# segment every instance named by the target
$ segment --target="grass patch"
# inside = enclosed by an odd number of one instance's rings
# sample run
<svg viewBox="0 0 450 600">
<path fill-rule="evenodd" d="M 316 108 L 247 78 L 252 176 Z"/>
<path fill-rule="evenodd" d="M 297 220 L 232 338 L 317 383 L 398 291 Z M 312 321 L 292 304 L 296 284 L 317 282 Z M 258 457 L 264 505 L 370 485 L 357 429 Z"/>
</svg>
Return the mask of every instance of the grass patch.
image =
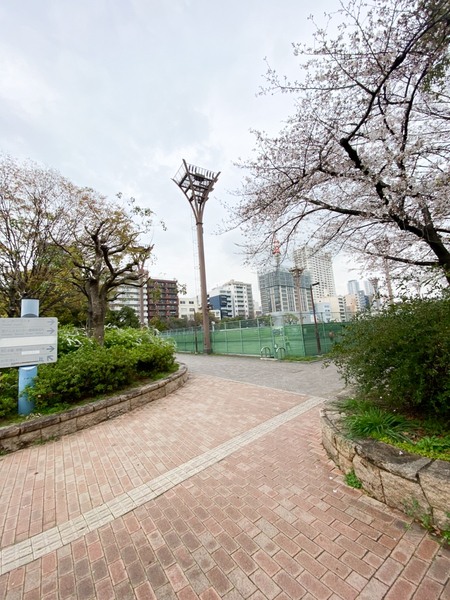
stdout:
<svg viewBox="0 0 450 600">
<path fill-rule="evenodd" d="M 351 439 L 360 438 L 370 438 L 385 442 L 407 452 L 418 454 L 429 458 L 450 461 L 450 424 L 448 420 L 428 416 L 424 418 L 419 414 L 411 412 L 402 413 L 395 409 L 390 409 L 381 403 L 366 399 L 348 398 L 333 403 L 336 408 L 345 414 L 342 422 L 345 434 Z"/>
<path fill-rule="evenodd" d="M 362 489 L 362 485 L 361 482 L 356 475 L 353 469 L 344 477 L 348 486 L 358 489 Z"/>
</svg>

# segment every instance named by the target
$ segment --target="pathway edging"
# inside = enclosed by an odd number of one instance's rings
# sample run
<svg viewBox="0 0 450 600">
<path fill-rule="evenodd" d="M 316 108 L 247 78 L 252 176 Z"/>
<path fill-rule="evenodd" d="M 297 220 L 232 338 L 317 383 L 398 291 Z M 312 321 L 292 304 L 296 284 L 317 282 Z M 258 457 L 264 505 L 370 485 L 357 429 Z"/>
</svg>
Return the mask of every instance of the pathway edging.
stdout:
<svg viewBox="0 0 450 600">
<path fill-rule="evenodd" d="M 404 451 L 379 441 L 366 439 L 353 441 L 345 437 L 341 430 L 342 413 L 332 403 L 328 403 L 321 411 L 322 443 L 328 455 L 345 475 L 353 470 L 366 492 L 378 500 L 409 515 L 426 522 L 441 531 L 450 529 L 450 462 L 432 459 Z"/>
<path fill-rule="evenodd" d="M 158 381 L 94 402 L 87 404 L 53 415 L 41 417 L 20 423 L 0 428 L 0 452 L 12 452 L 34 444 L 52 439 L 78 431 L 115 417 L 155 400 L 162 398 L 184 385 L 188 378 L 188 370 L 185 364 L 180 364 L 178 371 Z"/>
</svg>

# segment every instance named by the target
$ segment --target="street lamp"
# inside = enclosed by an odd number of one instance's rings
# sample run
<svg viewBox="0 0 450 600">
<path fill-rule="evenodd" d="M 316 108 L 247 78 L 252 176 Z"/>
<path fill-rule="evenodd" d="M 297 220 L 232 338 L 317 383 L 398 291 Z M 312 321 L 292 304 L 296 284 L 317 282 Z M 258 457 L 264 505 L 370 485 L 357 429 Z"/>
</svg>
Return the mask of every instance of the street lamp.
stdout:
<svg viewBox="0 0 450 600">
<path fill-rule="evenodd" d="M 187 198 L 192 209 L 196 220 L 200 275 L 204 341 L 204 353 L 209 355 L 212 351 L 211 346 L 209 326 L 208 304 L 206 280 L 205 263 L 203 237 L 203 218 L 204 208 L 209 195 L 218 179 L 220 172 L 217 173 L 189 164 L 183 159 L 182 164 L 173 179 L 173 180 L 181 190 Z"/>
<path fill-rule="evenodd" d="M 312 287 L 320 284 L 320 282 L 315 282 L 309 286 L 313 311 L 314 325 L 318 352 L 318 356 L 322 354 L 320 340 L 316 316 L 316 314 L 314 300 Z"/>
</svg>

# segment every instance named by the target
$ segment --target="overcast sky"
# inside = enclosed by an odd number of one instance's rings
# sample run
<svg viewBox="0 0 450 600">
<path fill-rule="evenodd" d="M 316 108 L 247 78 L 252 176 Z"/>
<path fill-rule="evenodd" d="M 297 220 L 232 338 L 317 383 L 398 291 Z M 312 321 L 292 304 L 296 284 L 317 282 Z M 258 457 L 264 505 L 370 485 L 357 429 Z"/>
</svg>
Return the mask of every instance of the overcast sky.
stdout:
<svg viewBox="0 0 450 600">
<path fill-rule="evenodd" d="M 55 168 L 79 186 L 89 186 L 112 198 L 118 191 L 136 198 L 139 205 L 149 207 L 156 213 L 154 234 L 155 259 L 149 270 L 154 277 L 175 278 L 186 284 L 189 296 L 200 292 L 196 288 L 191 210 L 187 201 L 171 179 L 183 160 L 222 173 L 205 210 L 205 240 L 208 289 L 233 278 L 251 283 L 257 296 L 257 275 L 248 267 L 242 266 L 243 259 L 237 244 L 243 241 L 238 231 L 217 236 L 220 223 L 228 216 L 218 201 L 234 202 L 229 192 L 237 188 L 243 174 L 232 162 L 250 155 L 253 145 L 252 127 L 275 135 L 294 108 L 294 98 L 288 95 L 257 96 L 266 71 L 265 58 L 281 74 L 297 75 L 297 60 L 292 54 L 292 42 L 312 41 L 313 24 L 307 19 L 312 10 L 320 22 L 324 12 L 338 9 L 338 0 L 317 0 L 313 3 L 298 0 L 86 0 L 5 0 L 0 6 L 0 111 L 1 151 L 19 159 L 29 158 Z M 358 272 L 347 273 L 343 257 L 336 261 L 335 276 L 338 292 L 344 293 L 347 279 L 359 279 Z M 166 233 L 156 223 L 162 219 L 167 227 Z"/>
</svg>

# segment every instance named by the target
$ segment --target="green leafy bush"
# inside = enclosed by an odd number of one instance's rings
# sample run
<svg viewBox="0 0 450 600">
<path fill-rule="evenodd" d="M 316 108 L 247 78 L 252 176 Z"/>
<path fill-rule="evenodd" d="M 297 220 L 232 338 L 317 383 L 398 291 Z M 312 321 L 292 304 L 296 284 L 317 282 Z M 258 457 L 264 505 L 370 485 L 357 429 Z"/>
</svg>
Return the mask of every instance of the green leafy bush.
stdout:
<svg viewBox="0 0 450 600">
<path fill-rule="evenodd" d="M 2 369 L 0 377 L 0 418 L 9 418 L 17 414 L 18 404 L 18 369 L 12 368 L 8 368 L 6 369 Z"/>
<path fill-rule="evenodd" d="M 141 346 L 146 344 L 157 345 L 165 348 L 170 347 L 173 352 L 174 347 L 174 343 L 167 338 L 163 338 L 158 335 L 155 335 L 153 330 L 149 329 L 117 328 L 105 328 L 104 347 L 109 348 L 114 346 L 118 346 L 126 348 L 131 348 L 137 346 Z"/>
<path fill-rule="evenodd" d="M 60 326 L 58 329 L 58 356 L 60 356 L 78 351 L 80 348 L 85 346 L 92 347 L 97 344 L 93 338 L 88 338 L 85 330 L 69 325 L 67 326 Z"/>
<path fill-rule="evenodd" d="M 391 406 L 414 408 L 424 414 L 429 411 L 441 414 L 450 413 L 450 297 L 437 300 L 411 300 L 391 306 L 377 314 L 362 314 L 346 327 L 331 352 L 330 357 L 347 383 L 355 384 L 359 392 L 368 397 L 378 397 Z"/>
<path fill-rule="evenodd" d="M 71 326 L 59 327 L 58 336 L 58 362 L 51 364 L 39 365 L 38 375 L 32 388 L 27 388 L 28 398 L 36 402 L 36 410 L 48 413 L 65 409 L 74 403 L 103 394 L 112 393 L 125 386 L 130 385 L 142 377 L 154 377 L 158 373 L 175 371 L 174 345 L 170 340 L 155 336 L 151 330 L 119 329 L 112 328 L 105 333 L 105 347 L 100 347 L 97 342 L 87 337 L 84 331 Z M 7 419 L 17 416 L 18 396 L 18 369 L 2 369 L 0 384 L 0 418 Z"/>
<path fill-rule="evenodd" d="M 142 343 L 128 348 L 117 344 L 109 347 L 101 347 L 96 344 L 92 345 L 83 345 L 75 352 L 70 352 L 60 357 L 57 363 L 41 365 L 34 383 L 34 387 L 26 389 L 30 400 L 35 400 L 37 410 L 48 408 L 58 404 L 73 403 L 85 398 L 112 392 L 122 387 L 130 384 L 140 377 L 151 376 L 157 373 L 174 370 L 175 366 L 173 351 L 173 346 L 169 343 L 162 343 L 156 339 L 151 343 Z"/>
</svg>

